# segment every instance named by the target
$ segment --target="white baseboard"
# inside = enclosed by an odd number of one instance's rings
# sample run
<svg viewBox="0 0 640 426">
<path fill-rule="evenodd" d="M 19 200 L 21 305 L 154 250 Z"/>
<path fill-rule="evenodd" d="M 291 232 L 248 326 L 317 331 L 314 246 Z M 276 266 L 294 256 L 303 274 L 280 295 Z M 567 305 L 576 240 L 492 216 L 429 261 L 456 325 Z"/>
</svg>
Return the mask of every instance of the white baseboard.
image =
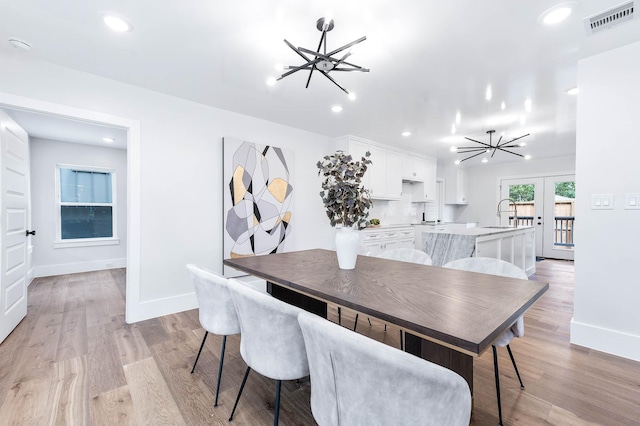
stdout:
<svg viewBox="0 0 640 426">
<path fill-rule="evenodd" d="M 640 361 L 640 336 L 630 334 L 578 322 L 572 319 L 571 323 L 570 342 L 574 344 L 604 352 L 636 361 Z"/>
<path fill-rule="evenodd" d="M 33 277 L 43 277 L 69 274 L 103 270 L 127 267 L 127 261 L 126 257 L 121 259 L 109 259 L 96 261 L 49 265 L 35 266 L 33 269 Z"/>
</svg>

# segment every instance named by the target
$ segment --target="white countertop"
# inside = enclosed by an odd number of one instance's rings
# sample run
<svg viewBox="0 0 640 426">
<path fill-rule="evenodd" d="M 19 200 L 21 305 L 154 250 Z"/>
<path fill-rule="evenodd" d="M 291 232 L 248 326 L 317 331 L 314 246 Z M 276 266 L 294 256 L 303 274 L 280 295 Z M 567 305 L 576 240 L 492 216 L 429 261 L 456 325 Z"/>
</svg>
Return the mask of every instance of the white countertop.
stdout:
<svg viewBox="0 0 640 426">
<path fill-rule="evenodd" d="M 515 232 L 533 229 L 533 227 L 529 226 L 514 228 L 499 228 L 477 227 L 470 227 L 470 228 L 458 226 L 458 227 L 437 226 L 435 227 L 431 225 L 419 225 L 418 227 L 424 232 L 435 233 L 460 235 L 481 236 L 497 234 L 509 232 Z"/>
</svg>

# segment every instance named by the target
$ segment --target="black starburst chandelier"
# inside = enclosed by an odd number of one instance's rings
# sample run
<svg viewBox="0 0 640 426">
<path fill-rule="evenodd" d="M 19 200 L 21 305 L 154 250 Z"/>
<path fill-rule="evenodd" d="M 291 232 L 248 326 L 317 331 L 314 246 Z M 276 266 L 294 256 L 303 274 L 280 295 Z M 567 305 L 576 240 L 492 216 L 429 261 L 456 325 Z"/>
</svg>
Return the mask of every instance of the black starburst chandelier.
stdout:
<svg viewBox="0 0 640 426">
<path fill-rule="evenodd" d="M 285 39 L 284 42 L 295 52 L 307 62 L 298 66 L 286 66 L 283 68 L 289 70 L 276 79 L 277 81 L 298 71 L 305 70 L 309 70 L 309 74 L 305 88 L 308 88 L 314 71 L 318 71 L 321 75 L 325 77 L 348 95 L 349 91 L 335 81 L 329 73 L 334 71 L 347 72 L 357 71 L 362 72 L 368 72 L 370 70 L 346 61 L 346 60 L 352 53 L 349 49 L 353 46 L 366 40 L 366 36 L 362 37 L 335 50 L 327 52 L 327 33 L 334 28 L 334 21 L 331 19 L 321 18 L 317 20 L 316 27 L 322 34 L 316 51 L 300 47 L 293 46 L 290 42 Z"/>
<path fill-rule="evenodd" d="M 504 142 L 502 141 L 503 137 L 501 136 L 494 146 L 492 140 L 492 136 L 495 132 L 495 130 L 489 130 L 485 133 L 489 134 L 489 143 L 482 142 L 468 137 L 464 138 L 481 145 L 479 146 L 464 146 L 451 148 L 452 150 L 460 154 L 473 154 L 463 159 L 456 161 L 457 164 L 485 153 L 491 153 L 491 158 L 493 158 L 496 152 L 500 151 L 525 158 L 525 156 L 519 153 L 512 151 L 509 149 L 525 147 L 524 143 L 514 143 L 514 142 L 530 135 L 526 134 Z M 486 158 L 482 160 L 485 162 Z"/>
</svg>

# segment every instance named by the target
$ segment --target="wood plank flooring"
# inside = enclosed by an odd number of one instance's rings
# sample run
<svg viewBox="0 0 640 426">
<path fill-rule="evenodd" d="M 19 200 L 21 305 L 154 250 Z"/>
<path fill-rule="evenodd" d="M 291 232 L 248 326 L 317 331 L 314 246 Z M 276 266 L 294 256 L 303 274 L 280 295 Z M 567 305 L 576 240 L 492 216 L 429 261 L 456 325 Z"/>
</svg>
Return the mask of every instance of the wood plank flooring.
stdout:
<svg viewBox="0 0 640 426">
<path fill-rule="evenodd" d="M 29 286 L 28 315 L 0 346 L 0 425 L 183 425 L 226 424 L 246 366 L 239 354 L 239 336 L 229 336 L 218 408 L 212 408 L 221 338 L 210 334 L 194 375 L 190 371 L 204 332 L 199 326 L 197 309 L 129 325 L 124 322 L 125 270 L 112 270 L 37 279 Z M 526 334 L 511 345 L 526 387 L 522 392 L 505 349 L 499 348 L 503 412 L 506 425 L 627 425 L 640 424 L 640 363 L 635 362 L 569 344 L 569 322 L 573 313 L 573 262 L 546 260 L 537 264 L 537 279 L 550 282 L 550 289 L 525 315 Z M 251 374 L 232 425 L 270 425 L 273 421 L 275 383 L 256 374 Z M 474 382 L 475 386 L 473 425 L 497 425 L 497 411 L 491 350 L 475 360 Z M 283 383 L 280 417 L 280 425 L 315 425 L 309 406 L 310 390 L 309 379 Z M 398 330 L 373 319 L 372 326 L 361 316 L 357 331 L 396 347 L 400 346 Z M 343 324 L 353 326 L 354 314 L 343 309 Z M 335 309 L 330 309 L 331 319 L 337 320 Z"/>
</svg>

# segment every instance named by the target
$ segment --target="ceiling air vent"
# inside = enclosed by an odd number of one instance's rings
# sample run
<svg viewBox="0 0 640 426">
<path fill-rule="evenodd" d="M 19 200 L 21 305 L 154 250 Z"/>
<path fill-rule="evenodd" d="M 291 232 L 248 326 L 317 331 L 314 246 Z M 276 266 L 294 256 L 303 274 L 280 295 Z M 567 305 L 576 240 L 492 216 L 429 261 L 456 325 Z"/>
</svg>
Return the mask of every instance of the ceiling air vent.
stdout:
<svg viewBox="0 0 640 426">
<path fill-rule="evenodd" d="M 614 26 L 634 19 L 634 1 L 629 1 L 602 12 L 591 16 L 584 19 L 584 23 L 587 34 L 591 35 L 610 29 Z"/>
</svg>

